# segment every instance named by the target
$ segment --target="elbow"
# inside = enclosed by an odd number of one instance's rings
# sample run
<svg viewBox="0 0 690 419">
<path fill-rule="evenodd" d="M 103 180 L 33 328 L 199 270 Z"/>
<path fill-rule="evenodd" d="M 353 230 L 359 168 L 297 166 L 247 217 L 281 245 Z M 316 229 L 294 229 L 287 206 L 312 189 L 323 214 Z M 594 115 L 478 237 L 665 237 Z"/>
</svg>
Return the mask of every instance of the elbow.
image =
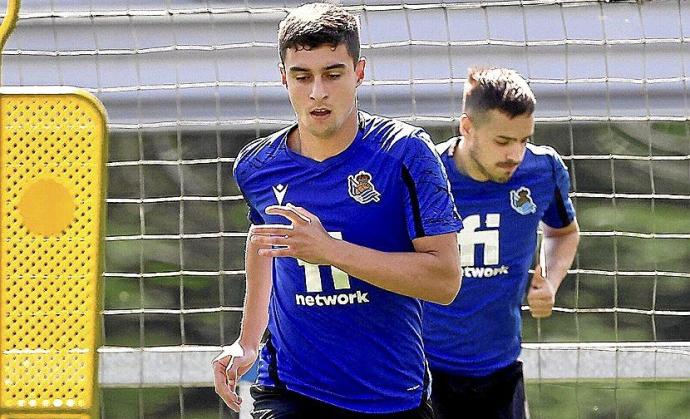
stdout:
<svg viewBox="0 0 690 419">
<path fill-rule="evenodd" d="M 461 287 L 462 278 L 460 269 L 458 265 L 450 265 L 454 266 L 444 272 L 442 278 L 440 275 L 438 283 L 441 285 L 438 294 L 433 302 L 442 305 L 450 305 L 455 299 Z"/>
</svg>

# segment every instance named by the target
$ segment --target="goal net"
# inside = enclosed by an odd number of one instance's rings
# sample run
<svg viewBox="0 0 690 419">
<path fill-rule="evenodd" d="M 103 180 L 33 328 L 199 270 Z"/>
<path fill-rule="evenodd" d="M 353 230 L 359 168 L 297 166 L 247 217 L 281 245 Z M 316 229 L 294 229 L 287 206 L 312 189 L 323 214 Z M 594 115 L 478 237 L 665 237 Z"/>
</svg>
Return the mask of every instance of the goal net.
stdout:
<svg viewBox="0 0 690 419">
<path fill-rule="evenodd" d="M 532 417 L 682 417 L 690 402 L 690 132 L 688 87 L 690 3 L 678 0 L 604 2 L 559 0 L 471 1 L 441 2 L 368 0 L 340 2 L 360 16 L 368 74 L 358 93 L 361 109 L 424 126 L 438 143 L 455 134 L 467 68 L 474 65 L 511 66 L 528 79 L 538 99 L 534 143 L 554 145 L 569 166 L 582 237 L 576 260 L 557 297 L 555 312 L 550 319 L 535 321 L 525 309 L 523 355 Z M 293 117 L 285 89 L 279 83 L 276 25 L 297 1 L 89 0 L 23 0 L 18 24 L 3 53 L 3 86 L 72 85 L 86 88 L 103 102 L 108 112 L 110 142 L 103 324 L 100 372 L 102 417 L 233 417 L 211 390 L 210 361 L 222 344 L 231 342 L 238 336 L 244 290 L 244 242 L 247 228 L 246 207 L 232 179 L 231 167 L 243 144 L 288 124 Z"/>
</svg>

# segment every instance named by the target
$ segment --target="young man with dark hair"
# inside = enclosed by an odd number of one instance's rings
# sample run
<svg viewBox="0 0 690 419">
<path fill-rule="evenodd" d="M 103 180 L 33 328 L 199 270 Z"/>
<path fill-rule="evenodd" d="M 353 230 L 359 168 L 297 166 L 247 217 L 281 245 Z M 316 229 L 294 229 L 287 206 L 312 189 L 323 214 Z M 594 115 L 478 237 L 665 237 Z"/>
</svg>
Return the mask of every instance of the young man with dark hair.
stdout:
<svg viewBox="0 0 690 419">
<path fill-rule="evenodd" d="M 294 125 L 249 144 L 238 155 L 233 174 L 249 206 L 250 229 L 246 249 L 247 286 L 241 332 L 238 341 L 220 354 L 213 363 L 216 393 L 235 411 L 241 402 L 234 389 L 239 377 L 249 369 L 259 355 L 259 341 L 268 325 L 269 337 L 260 353 L 259 376 L 251 391 L 254 401 L 254 418 L 281 418 L 432 418 L 428 395 L 428 378 L 421 335 L 422 299 L 447 305 L 458 292 L 460 280 L 456 233 L 461 228 L 442 165 L 427 134 L 422 129 L 357 111 L 356 90 L 364 77 L 365 61 L 359 57 L 359 31 L 355 17 L 337 6 L 318 3 L 296 8 L 280 23 L 279 34 L 282 82 L 286 86 L 297 120 Z"/>
<path fill-rule="evenodd" d="M 567 169 L 558 154 L 550 147 L 532 145 L 528 142 L 534 131 L 535 97 L 524 79 L 515 71 L 507 69 L 471 69 L 465 87 L 460 129 L 461 135 L 437 146 L 449 177 L 452 192 L 463 220 L 463 229 L 458 235 L 463 276 L 463 290 L 449 306 L 424 303 L 424 342 L 432 376 L 432 402 L 437 418 L 524 418 L 526 413 L 522 367 L 519 357 L 521 346 L 521 306 L 537 241 L 537 230 L 541 222 L 543 234 L 541 250 L 545 266 L 536 265 L 527 297 L 532 317 L 547 317 L 551 314 L 556 292 L 573 261 L 579 239 L 579 231 L 574 209 L 568 195 L 570 185 Z"/>
</svg>

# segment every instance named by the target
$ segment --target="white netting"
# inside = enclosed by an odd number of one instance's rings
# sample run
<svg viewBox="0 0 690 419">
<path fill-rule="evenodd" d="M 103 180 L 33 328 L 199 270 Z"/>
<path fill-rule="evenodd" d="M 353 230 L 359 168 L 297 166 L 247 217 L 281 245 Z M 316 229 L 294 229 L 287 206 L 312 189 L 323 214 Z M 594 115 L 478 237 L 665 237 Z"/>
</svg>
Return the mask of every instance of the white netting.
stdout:
<svg viewBox="0 0 690 419">
<path fill-rule="evenodd" d="M 686 380 L 690 377 L 689 343 L 690 239 L 690 127 L 688 105 L 690 3 L 682 1 L 628 2 L 563 1 L 393 2 L 374 0 L 342 2 L 361 17 L 363 53 L 368 59 L 367 80 L 359 91 L 362 109 L 422 125 L 439 141 L 454 134 L 467 67 L 478 64 L 514 67 L 529 80 L 538 98 L 536 142 L 554 145 L 569 165 L 583 238 L 578 257 L 559 294 L 553 318 L 539 322 L 524 317 L 526 375 L 542 384 L 555 380 L 581 381 L 607 379 L 614 382 L 616 415 L 625 417 L 619 405 L 623 379 Z M 230 176 L 236 152 L 247 142 L 288 123 L 293 117 L 277 68 L 276 27 L 288 8 L 299 2 L 162 0 L 101 2 L 24 0 L 17 29 L 3 53 L 3 85 L 76 85 L 94 92 L 107 106 L 111 129 L 104 318 L 101 382 L 108 386 L 181 386 L 162 395 L 175 401 L 180 415 L 189 416 L 198 409 L 192 400 L 216 401 L 215 396 L 184 388 L 211 383 L 207 364 L 219 345 L 233 340 L 237 334 L 244 288 L 243 253 L 246 208 Z M 136 400 L 131 416 L 157 416 L 146 395 L 113 389 L 106 400 Z"/>
</svg>

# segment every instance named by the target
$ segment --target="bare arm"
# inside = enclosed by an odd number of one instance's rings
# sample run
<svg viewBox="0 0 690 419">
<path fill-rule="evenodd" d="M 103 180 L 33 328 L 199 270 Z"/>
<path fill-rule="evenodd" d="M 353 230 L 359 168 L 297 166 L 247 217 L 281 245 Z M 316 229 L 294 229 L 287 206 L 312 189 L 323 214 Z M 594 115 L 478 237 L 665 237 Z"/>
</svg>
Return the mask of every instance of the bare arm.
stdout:
<svg viewBox="0 0 690 419">
<path fill-rule="evenodd" d="M 576 219 L 571 224 L 562 228 L 554 228 L 544 224 L 543 227 L 543 238 L 541 250 L 544 254 L 544 259 L 546 262 L 546 277 L 556 291 L 557 290 L 572 264 L 574 259 L 579 241 L 579 226 Z"/>
<path fill-rule="evenodd" d="M 260 247 L 258 254 L 275 257 L 294 257 L 313 264 L 334 266 L 351 275 L 384 289 L 400 294 L 448 305 L 455 298 L 460 286 L 459 258 L 456 234 L 452 233 L 420 238 L 413 240 L 415 252 L 382 252 L 340 240 L 333 239 L 323 228 L 318 218 L 304 209 L 289 205 L 284 207 L 269 207 L 266 213 L 282 215 L 292 221 L 291 226 L 256 226 L 250 240 Z"/>
<path fill-rule="evenodd" d="M 571 224 L 562 228 L 554 228 L 543 224 L 543 236 L 540 259 L 544 261 L 545 273 L 540 265 L 535 266 L 535 271 L 527 297 L 532 317 L 539 318 L 550 316 L 555 302 L 555 295 L 574 259 L 579 241 L 579 227 L 576 219 Z"/>
<path fill-rule="evenodd" d="M 246 247 L 245 261 L 246 269 L 246 287 L 240 336 L 238 340 L 245 350 L 248 348 L 258 348 L 262 336 L 267 326 L 268 320 L 268 308 L 272 285 L 271 269 L 272 263 L 272 258 L 262 257 L 258 255 L 258 248 L 249 239 L 251 233 L 255 227 L 253 225 L 249 232 Z"/>
<path fill-rule="evenodd" d="M 268 308 L 272 284 L 271 273 L 272 258 L 259 256 L 257 247 L 249 239 L 255 226 L 251 226 L 247 241 L 245 258 L 246 274 L 246 288 L 240 336 L 234 344 L 223 348 L 223 352 L 214 359 L 213 364 L 215 390 L 231 409 L 238 411 L 242 401 L 236 392 L 236 386 L 239 378 L 247 372 L 257 359 L 260 341 L 268 322 Z"/>
<path fill-rule="evenodd" d="M 418 238 L 413 241 L 415 252 L 383 252 L 341 241 L 332 241 L 326 253 L 331 265 L 374 285 L 392 292 L 441 304 L 448 304 L 453 301 L 460 287 L 459 255 L 456 232 L 441 235 Z"/>
</svg>

